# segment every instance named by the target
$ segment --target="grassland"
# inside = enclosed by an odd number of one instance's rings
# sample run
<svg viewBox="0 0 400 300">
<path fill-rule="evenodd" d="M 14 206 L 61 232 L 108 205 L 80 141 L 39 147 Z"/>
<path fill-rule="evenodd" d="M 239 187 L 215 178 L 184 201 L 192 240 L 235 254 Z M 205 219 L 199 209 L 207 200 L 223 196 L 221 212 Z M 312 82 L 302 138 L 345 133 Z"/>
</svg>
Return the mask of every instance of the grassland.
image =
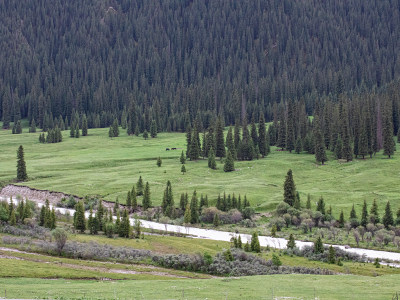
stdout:
<svg viewBox="0 0 400 300">
<path fill-rule="evenodd" d="M 317 166 L 313 155 L 282 152 L 272 148 L 272 153 L 266 158 L 249 162 L 235 162 L 236 172 L 224 173 L 222 164 L 218 161 L 218 170 L 208 170 L 206 161 L 186 162 L 187 174 L 181 175 L 179 157 L 182 150 L 164 151 L 168 147 L 185 148 L 185 135 L 181 133 L 160 133 L 156 139 L 145 140 L 141 137 L 129 136 L 121 129 L 121 137 L 110 139 L 108 135 L 108 129 L 89 129 L 89 136 L 77 139 L 69 137 L 69 131 L 63 131 L 64 142 L 56 144 L 39 144 L 38 139 L 39 133 L 29 134 L 24 127 L 24 134 L 13 135 L 10 130 L 0 130 L 0 182 L 10 182 L 16 177 L 16 150 L 20 144 L 24 144 L 28 174 L 31 179 L 24 184 L 34 188 L 51 190 L 74 194 L 81 196 L 90 195 L 98 195 L 113 202 L 118 196 L 123 203 L 126 193 L 141 175 L 145 181 L 150 181 L 153 205 L 160 204 L 164 187 L 167 180 L 171 181 L 176 202 L 181 192 L 192 193 L 194 189 L 200 194 L 207 194 L 212 202 L 220 192 L 247 194 L 252 205 L 259 211 L 267 211 L 272 209 L 282 200 L 282 186 L 288 168 L 293 170 L 296 186 L 304 202 L 309 192 L 314 202 L 322 195 L 328 204 L 332 205 L 334 214 L 338 215 L 341 208 L 348 212 L 354 202 L 360 212 L 364 198 L 370 203 L 376 198 L 382 213 L 387 200 L 391 200 L 394 211 L 400 206 L 398 199 L 398 183 L 400 179 L 400 159 L 398 155 L 389 160 L 379 153 L 373 159 L 355 160 L 350 163 L 342 163 L 332 159 L 324 166 Z M 158 168 L 155 161 L 159 155 L 162 159 L 162 166 Z"/>
<path fill-rule="evenodd" d="M 293 299 L 372 299 L 376 300 L 383 299 L 391 299 L 394 294 L 399 291 L 400 275 L 392 275 L 376 277 L 367 277 L 348 275 L 320 276 L 309 275 L 275 275 L 271 276 L 260 276 L 204 280 L 162 280 L 149 282 L 144 280 L 114 281 L 83 281 L 30 279 L 24 278 L 14 279 L 0 278 L 1 293 L 7 292 L 7 297 L 11 298 L 68 299 L 191 299 L 285 299 L 282 297 L 296 297 Z"/>
</svg>

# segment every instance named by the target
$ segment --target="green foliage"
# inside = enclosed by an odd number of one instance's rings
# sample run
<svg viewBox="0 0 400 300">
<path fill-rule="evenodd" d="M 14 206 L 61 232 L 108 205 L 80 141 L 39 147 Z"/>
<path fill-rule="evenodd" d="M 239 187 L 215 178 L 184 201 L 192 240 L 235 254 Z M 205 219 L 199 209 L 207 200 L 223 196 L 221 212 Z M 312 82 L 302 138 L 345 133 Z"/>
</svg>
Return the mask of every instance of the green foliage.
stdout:
<svg viewBox="0 0 400 300">
<path fill-rule="evenodd" d="M 156 121 L 154 120 L 152 120 L 150 130 L 150 134 L 152 138 L 156 138 L 157 136 L 157 128 Z"/>
<path fill-rule="evenodd" d="M 157 163 L 156 163 L 158 167 L 161 167 L 162 163 L 162 161 L 161 157 L 158 157 L 157 159 Z"/>
<path fill-rule="evenodd" d="M 142 196 L 143 194 L 144 186 L 142 176 L 139 176 L 139 178 L 136 185 L 136 193 L 138 196 Z"/>
<path fill-rule="evenodd" d="M 83 201 L 79 201 L 76 205 L 75 207 L 74 222 L 74 228 L 82 233 L 86 230 L 86 221 L 85 214 L 84 205 Z"/>
<path fill-rule="evenodd" d="M 231 172 L 235 170 L 233 157 L 231 152 L 228 150 L 227 158 L 226 159 L 224 165 L 224 172 Z"/>
<path fill-rule="evenodd" d="M 257 232 L 253 232 L 250 245 L 250 248 L 252 252 L 260 253 L 261 251 L 261 249 Z"/>
<path fill-rule="evenodd" d="M 222 121 L 220 116 L 217 120 L 216 126 L 216 130 L 215 137 L 216 147 L 215 149 L 216 153 L 215 155 L 220 158 L 225 157 L 226 152 L 225 150 L 225 146 L 223 130 L 223 126 Z"/>
<path fill-rule="evenodd" d="M 316 241 L 314 243 L 314 253 L 319 254 L 317 253 L 322 253 L 324 252 L 324 248 L 321 237 L 318 237 Z"/>
<path fill-rule="evenodd" d="M 68 238 L 68 234 L 64 229 L 60 228 L 55 228 L 57 229 L 52 230 L 51 234 L 55 241 L 56 242 L 58 254 L 61 255 L 63 249 L 65 245 Z"/>
<path fill-rule="evenodd" d="M 284 185 L 284 202 L 285 202 L 291 206 L 293 206 L 295 200 L 296 194 L 296 189 L 293 177 L 293 174 L 291 169 L 288 170 Z"/>
<path fill-rule="evenodd" d="M 143 137 L 146 141 L 148 139 L 149 135 L 147 131 L 148 130 L 144 130 L 143 135 Z"/>
<path fill-rule="evenodd" d="M 194 224 L 198 223 L 199 219 L 199 215 L 198 202 L 196 191 L 194 191 L 194 192 L 191 199 L 190 206 L 190 216 L 191 214 L 190 221 L 193 225 Z"/>
<path fill-rule="evenodd" d="M 287 248 L 290 249 L 294 249 L 296 246 L 295 240 L 293 234 L 290 234 L 287 244 Z"/>
<path fill-rule="evenodd" d="M 185 157 L 184 152 L 183 149 L 181 153 L 180 160 L 181 164 L 185 164 L 186 162 L 186 155 Z"/>
<path fill-rule="evenodd" d="M 182 176 L 183 175 L 187 172 L 185 171 L 187 171 L 185 166 L 184 163 L 181 167 Z"/>
<path fill-rule="evenodd" d="M 332 245 L 329 247 L 328 262 L 328 263 L 333 264 L 335 264 L 336 260 L 336 252 Z"/>
<path fill-rule="evenodd" d="M 220 222 L 219 215 L 217 214 L 214 215 L 213 223 L 214 227 L 218 227 L 220 224 Z"/>
<path fill-rule="evenodd" d="M 213 148 L 211 146 L 211 148 L 208 153 L 208 167 L 215 170 L 216 168 L 215 153 Z M 229 153 L 229 150 L 228 151 Z"/>
<path fill-rule="evenodd" d="M 390 202 L 388 201 L 385 208 L 385 213 L 383 217 L 382 222 L 386 229 L 389 229 L 389 226 L 393 226 L 394 224 L 393 214 L 391 209 Z"/>
<path fill-rule="evenodd" d="M 146 182 L 146 183 L 143 196 L 142 202 L 143 210 L 146 210 L 152 206 L 152 203 L 150 197 L 150 187 L 148 182 Z"/>
<path fill-rule="evenodd" d="M 279 256 L 274 253 L 273 255 L 272 253 L 272 262 L 274 266 L 278 266 L 278 267 L 282 265 L 282 263 L 279 257 Z"/>
<path fill-rule="evenodd" d="M 20 181 L 26 181 L 28 178 L 26 169 L 26 165 L 24 157 L 24 150 L 22 145 L 20 145 L 17 152 L 17 180 Z"/>
</svg>

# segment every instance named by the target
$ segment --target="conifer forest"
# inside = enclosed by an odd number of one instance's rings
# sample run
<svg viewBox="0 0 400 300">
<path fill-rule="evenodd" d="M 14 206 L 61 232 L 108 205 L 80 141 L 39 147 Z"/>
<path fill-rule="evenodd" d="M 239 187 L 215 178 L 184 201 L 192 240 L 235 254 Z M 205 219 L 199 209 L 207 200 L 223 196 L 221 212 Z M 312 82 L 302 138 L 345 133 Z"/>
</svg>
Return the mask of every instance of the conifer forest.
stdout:
<svg viewBox="0 0 400 300">
<path fill-rule="evenodd" d="M 69 0 L 1 0 L 0 5 L 0 269 L 0 299 L 379 299 L 400 299 L 400 172 L 400 0 L 313 0 L 305 1 L 283 0 Z"/>
</svg>

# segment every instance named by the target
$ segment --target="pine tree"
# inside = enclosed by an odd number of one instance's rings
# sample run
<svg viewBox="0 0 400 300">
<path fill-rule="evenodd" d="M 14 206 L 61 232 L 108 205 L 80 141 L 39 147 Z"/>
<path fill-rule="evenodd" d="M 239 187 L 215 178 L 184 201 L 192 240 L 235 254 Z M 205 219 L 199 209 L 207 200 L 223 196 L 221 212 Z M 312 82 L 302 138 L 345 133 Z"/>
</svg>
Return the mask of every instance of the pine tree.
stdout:
<svg viewBox="0 0 400 300">
<path fill-rule="evenodd" d="M 250 245 L 250 248 L 252 252 L 260 253 L 261 251 L 261 249 L 257 232 L 253 232 Z"/>
<path fill-rule="evenodd" d="M 152 205 L 150 197 L 150 189 L 148 181 L 147 183 L 146 181 L 146 185 L 144 190 L 142 206 L 143 206 L 143 210 L 146 210 L 152 206 Z"/>
<path fill-rule="evenodd" d="M 82 118 L 82 136 L 87 136 L 88 134 L 88 125 L 86 115 L 84 114 Z"/>
<path fill-rule="evenodd" d="M 200 149 L 201 151 L 200 140 L 199 135 L 196 123 L 195 122 L 194 131 L 193 129 L 192 139 L 190 145 L 189 156 L 190 160 L 197 160 L 200 156 Z"/>
<path fill-rule="evenodd" d="M 315 133 L 315 154 L 316 160 L 319 164 L 320 161 L 323 166 L 325 161 L 327 161 L 327 158 L 325 149 L 326 149 L 322 134 L 321 135 L 321 131 L 318 126 Z"/>
<path fill-rule="evenodd" d="M 131 211 L 132 203 L 131 195 L 131 191 L 128 191 L 127 194 L 126 203 L 126 207 L 127 207 L 129 211 Z"/>
<path fill-rule="evenodd" d="M 186 168 L 184 164 L 181 166 L 181 171 L 183 176 L 186 172 Z"/>
<path fill-rule="evenodd" d="M 230 150 L 235 160 L 236 154 L 236 148 L 233 140 L 233 136 L 232 127 L 230 127 L 227 134 L 226 141 L 226 146 L 229 152 Z"/>
<path fill-rule="evenodd" d="M 321 212 L 322 215 L 325 215 L 325 203 L 323 197 L 321 196 L 317 204 L 317 211 Z"/>
<path fill-rule="evenodd" d="M 208 167 L 215 170 L 216 169 L 216 165 L 214 149 L 212 147 L 209 151 L 208 156 Z"/>
<path fill-rule="evenodd" d="M 22 145 L 20 145 L 17 152 L 17 180 L 20 181 L 26 181 L 28 178 L 26 169 L 26 165 L 24 157 L 24 150 Z"/>
<path fill-rule="evenodd" d="M 358 143 L 358 154 L 362 156 L 362 159 L 365 159 L 365 157 L 368 153 L 368 140 L 367 131 L 367 127 L 364 125 L 361 131 L 360 137 Z"/>
<path fill-rule="evenodd" d="M 122 220 L 121 220 L 118 232 L 119 236 L 122 237 L 129 238 L 130 230 L 130 226 L 128 213 L 126 209 L 125 209 L 123 213 Z"/>
<path fill-rule="evenodd" d="M 131 200 L 131 206 L 133 211 L 135 211 L 137 208 L 137 195 L 134 184 L 132 187 L 132 189 L 130 194 Z"/>
<path fill-rule="evenodd" d="M 221 118 L 219 117 L 216 124 L 216 132 L 215 136 L 216 146 L 215 152 L 216 150 L 216 156 L 221 158 L 225 157 L 226 153 L 225 148 L 224 136 L 223 131 L 223 126 Z"/>
<path fill-rule="evenodd" d="M 242 242 L 241 237 L 239 234 L 238 240 L 237 244 L 238 242 L 238 248 L 242 249 Z"/>
<path fill-rule="evenodd" d="M 52 230 L 56 228 L 56 216 L 54 206 L 51 211 L 50 218 L 49 229 Z"/>
<path fill-rule="evenodd" d="M 314 243 L 314 253 L 319 254 L 319 253 L 323 253 L 324 251 L 324 247 L 322 242 L 321 237 L 318 237 L 316 241 Z"/>
<path fill-rule="evenodd" d="M 301 208 L 301 204 L 299 192 L 296 192 L 296 195 L 295 200 L 293 206 L 295 209 L 300 210 Z"/>
<path fill-rule="evenodd" d="M 143 181 L 142 176 L 140 176 L 136 185 L 136 193 L 138 196 L 142 196 L 143 195 L 144 185 Z"/>
<path fill-rule="evenodd" d="M 162 163 L 161 157 L 158 157 L 157 159 L 157 163 L 156 163 L 158 167 L 161 167 Z"/>
<path fill-rule="evenodd" d="M 259 151 L 261 155 L 263 158 L 269 154 L 268 147 L 269 149 L 269 142 L 267 145 L 267 135 L 265 121 L 264 114 L 262 113 L 260 113 L 259 125 L 258 130 L 258 143 Z"/>
<path fill-rule="evenodd" d="M 351 146 L 351 142 L 349 130 L 347 122 L 345 122 L 344 129 L 343 128 L 344 135 L 342 151 L 342 158 L 347 160 L 346 161 L 348 162 L 353 160 L 353 152 Z"/>
<path fill-rule="evenodd" d="M 154 120 L 152 120 L 150 130 L 150 134 L 152 138 L 156 138 L 157 136 L 157 128 L 156 121 Z"/>
<path fill-rule="evenodd" d="M 288 107 L 288 111 L 286 137 L 286 150 L 290 152 L 291 153 L 295 148 L 295 142 L 294 123 L 294 119 L 293 103 L 290 101 L 289 100 Z"/>
<path fill-rule="evenodd" d="M 344 221 L 345 223 L 344 218 L 344 213 L 342 209 L 340 214 L 339 221 L 339 227 L 342 228 L 344 227 Z"/>
<path fill-rule="evenodd" d="M 80 137 L 80 133 L 78 124 L 76 124 L 75 133 L 75 138 L 79 138 Z"/>
<path fill-rule="evenodd" d="M 382 222 L 386 229 L 389 229 L 389 226 L 393 226 L 394 225 L 394 221 L 392 212 L 390 204 L 390 202 L 388 201 L 385 208 L 385 213 L 383 217 Z"/>
<path fill-rule="evenodd" d="M 291 206 L 295 205 L 294 204 L 295 199 L 296 195 L 296 189 L 293 177 L 292 171 L 293 170 L 289 169 L 284 183 L 284 202 L 285 202 Z"/>
<path fill-rule="evenodd" d="M 219 215 L 216 213 L 214 216 L 213 221 L 213 225 L 214 227 L 218 227 L 220 224 Z"/>
<path fill-rule="evenodd" d="M 362 210 L 361 222 L 361 226 L 367 227 L 366 226 L 368 223 L 368 217 L 367 204 L 365 199 L 364 202 Z"/>
<path fill-rule="evenodd" d="M 143 137 L 146 141 L 147 140 L 149 136 L 147 130 L 145 129 L 143 133 Z"/>
<path fill-rule="evenodd" d="M 301 137 L 299 136 L 296 141 L 295 148 L 295 152 L 296 154 L 300 154 L 302 150 L 302 144 Z"/>
<path fill-rule="evenodd" d="M 181 164 L 185 164 L 186 160 L 186 158 L 184 154 L 183 149 L 180 157 L 180 160 Z"/>
<path fill-rule="evenodd" d="M 80 231 L 83 234 L 86 229 L 86 225 L 85 214 L 84 205 L 82 201 L 80 201 L 76 204 L 75 208 L 74 225 L 75 229 Z"/>
<path fill-rule="evenodd" d="M 350 219 L 357 219 L 357 215 L 356 213 L 354 204 L 353 204 L 350 214 Z"/>
<path fill-rule="evenodd" d="M 374 199 L 370 212 L 370 219 L 373 224 L 375 224 L 380 223 L 380 219 L 378 211 L 378 206 L 376 200 L 377 199 Z"/>
<path fill-rule="evenodd" d="M 15 210 L 12 210 L 11 213 L 9 220 L 9 222 L 11 226 L 15 226 L 17 221 L 16 219 Z"/>
<path fill-rule="evenodd" d="M 235 170 L 234 166 L 234 162 L 232 154 L 228 149 L 228 154 L 224 164 L 224 172 L 231 172 Z"/>
<path fill-rule="evenodd" d="M 334 150 L 336 159 L 340 159 L 342 158 L 343 150 L 343 143 L 340 135 L 338 135 L 336 142 L 335 148 Z"/>
<path fill-rule="evenodd" d="M 186 224 L 190 224 L 191 222 L 191 211 L 190 204 L 187 204 L 185 210 L 184 219 L 184 223 Z"/>
<path fill-rule="evenodd" d="M 391 105 L 387 105 L 384 118 L 383 137 L 383 143 L 384 155 L 388 155 L 389 160 L 394 153 L 395 147 L 395 146 L 393 138 L 393 126 L 391 112 Z"/>
<path fill-rule="evenodd" d="M 194 191 L 191 201 L 190 205 L 191 219 L 191 223 L 194 224 L 198 223 L 199 219 L 198 201 L 196 193 L 196 191 Z"/>
<path fill-rule="evenodd" d="M 70 136 L 71 138 L 75 138 L 75 127 L 72 123 L 70 129 Z"/>
<path fill-rule="evenodd" d="M 187 126 L 186 131 L 186 140 L 187 144 L 186 157 L 189 157 L 190 158 L 191 145 L 192 139 L 192 130 L 190 126 L 191 125 Z"/>
<path fill-rule="evenodd" d="M 290 234 L 289 239 L 287 243 L 287 248 L 290 249 L 294 249 L 296 246 L 295 240 L 293 234 Z"/>
<path fill-rule="evenodd" d="M 328 263 L 333 264 L 335 264 L 336 258 L 336 252 L 332 245 L 329 247 L 328 262 Z"/>
<path fill-rule="evenodd" d="M 236 149 L 238 149 L 241 139 L 240 132 L 240 125 L 238 120 L 235 121 L 234 132 L 234 144 Z"/>
<path fill-rule="evenodd" d="M 311 197 L 309 193 L 307 196 L 306 209 L 311 209 Z"/>
</svg>

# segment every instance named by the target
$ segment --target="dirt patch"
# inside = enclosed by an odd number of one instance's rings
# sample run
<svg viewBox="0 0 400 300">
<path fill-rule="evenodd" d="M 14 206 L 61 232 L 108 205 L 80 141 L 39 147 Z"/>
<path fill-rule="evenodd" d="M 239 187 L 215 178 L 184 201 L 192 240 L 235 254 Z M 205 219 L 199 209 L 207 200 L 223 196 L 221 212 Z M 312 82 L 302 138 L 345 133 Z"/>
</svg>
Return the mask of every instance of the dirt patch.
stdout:
<svg viewBox="0 0 400 300">
<path fill-rule="evenodd" d="M 68 198 L 72 196 L 78 201 L 82 199 L 82 198 L 75 195 L 68 194 L 46 190 L 41 190 L 33 188 L 26 186 L 20 186 L 9 184 L 3 188 L 0 192 L 0 197 L 16 197 L 18 196 L 22 198 L 41 203 L 45 203 L 47 198 L 52 205 L 56 206 L 59 201 L 63 198 Z M 108 208 L 113 208 L 114 203 L 103 200 L 103 205 Z"/>
</svg>

